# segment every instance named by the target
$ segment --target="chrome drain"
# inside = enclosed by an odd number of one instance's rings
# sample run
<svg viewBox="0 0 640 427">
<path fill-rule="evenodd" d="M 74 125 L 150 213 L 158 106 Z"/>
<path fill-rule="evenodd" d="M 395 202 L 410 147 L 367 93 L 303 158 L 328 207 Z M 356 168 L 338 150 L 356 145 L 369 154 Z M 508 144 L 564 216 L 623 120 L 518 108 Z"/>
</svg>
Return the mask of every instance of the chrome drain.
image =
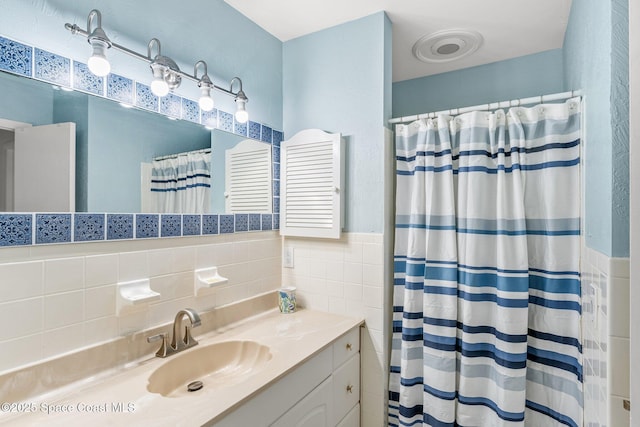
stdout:
<svg viewBox="0 0 640 427">
<path fill-rule="evenodd" d="M 199 390 L 203 388 L 204 385 L 202 381 L 193 381 L 187 385 L 187 388 L 188 392 L 194 392 Z"/>
</svg>

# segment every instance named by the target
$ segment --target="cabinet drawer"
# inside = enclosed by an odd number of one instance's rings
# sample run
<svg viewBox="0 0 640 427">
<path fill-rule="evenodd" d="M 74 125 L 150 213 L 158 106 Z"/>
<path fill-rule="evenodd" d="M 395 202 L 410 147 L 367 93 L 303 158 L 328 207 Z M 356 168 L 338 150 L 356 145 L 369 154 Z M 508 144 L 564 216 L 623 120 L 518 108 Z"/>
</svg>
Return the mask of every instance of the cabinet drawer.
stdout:
<svg viewBox="0 0 640 427">
<path fill-rule="evenodd" d="M 344 418 L 347 414 L 360 400 L 360 357 L 357 355 L 350 359 L 333 373 L 333 388 L 334 410 L 334 417 L 333 426 Z"/>
<path fill-rule="evenodd" d="M 360 427 L 360 404 L 358 403 L 340 422 L 336 427 Z"/>
<path fill-rule="evenodd" d="M 333 368 L 335 369 L 338 367 L 353 355 L 358 353 L 360 349 L 360 338 L 359 336 L 360 328 L 358 327 L 353 329 L 334 342 L 333 347 Z"/>
</svg>

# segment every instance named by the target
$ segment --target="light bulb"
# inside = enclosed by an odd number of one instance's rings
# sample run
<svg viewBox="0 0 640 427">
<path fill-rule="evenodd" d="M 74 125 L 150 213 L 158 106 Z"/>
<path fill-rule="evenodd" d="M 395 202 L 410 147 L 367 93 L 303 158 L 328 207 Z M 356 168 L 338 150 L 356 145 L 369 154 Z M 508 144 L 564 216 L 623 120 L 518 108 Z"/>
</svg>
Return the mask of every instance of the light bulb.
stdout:
<svg viewBox="0 0 640 427">
<path fill-rule="evenodd" d="M 90 71 L 95 75 L 99 77 L 103 77 L 109 74 L 111 68 L 110 64 L 105 55 L 105 51 L 108 46 L 104 41 L 95 39 L 91 41 L 91 45 L 93 49 L 93 54 L 88 60 L 87 64 Z"/>
<path fill-rule="evenodd" d="M 236 111 L 235 115 L 235 119 L 237 122 L 242 124 L 247 122 L 249 117 L 248 113 L 245 109 Z"/>
<path fill-rule="evenodd" d="M 159 97 L 161 97 L 166 96 L 169 92 L 169 85 L 160 77 L 161 78 L 156 78 L 151 82 L 150 87 L 153 94 Z"/>
<path fill-rule="evenodd" d="M 241 91 L 239 95 L 243 97 L 237 96 L 235 100 L 237 107 L 235 114 L 235 121 L 242 124 L 247 122 L 249 117 L 245 107 L 247 100 L 245 96 L 244 97 L 244 92 Z"/>
<path fill-rule="evenodd" d="M 210 95 L 210 89 L 207 87 L 203 87 L 201 92 L 201 96 L 199 99 L 199 105 L 202 110 L 207 112 L 212 110 L 214 106 L 214 102 Z"/>
</svg>

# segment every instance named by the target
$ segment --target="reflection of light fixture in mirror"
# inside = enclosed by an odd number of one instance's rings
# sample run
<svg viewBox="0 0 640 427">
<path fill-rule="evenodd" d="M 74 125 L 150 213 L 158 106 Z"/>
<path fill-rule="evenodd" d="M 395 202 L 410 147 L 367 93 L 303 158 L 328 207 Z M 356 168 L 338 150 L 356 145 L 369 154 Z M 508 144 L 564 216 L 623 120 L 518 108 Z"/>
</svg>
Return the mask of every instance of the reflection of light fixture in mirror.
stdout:
<svg viewBox="0 0 640 427">
<path fill-rule="evenodd" d="M 72 92 L 74 90 L 70 88 L 64 86 L 52 85 L 53 90 L 59 90 L 68 92 Z"/>
<path fill-rule="evenodd" d="M 154 38 L 148 43 L 147 55 L 141 54 L 109 40 L 101 25 L 101 13 L 95 9 L 89 13 L 87 21 L 87 30 L 81 29 L 78 25 L 67 23 L 64 27 L 73 33 L 86 37 L 93 49 L 93 54 L 88 63 L 90 71 L 96 75 L 105 76 L 110 72 L 110 65 L 106 58 L 105 51 L 110 48 L 117 50 L 149 63 L 153 74 L 153 80 L 151 84 L 151 91 L 158 96 L 166 96 L 170 91 L 179 87 L 183 77 L 198 84 L 201 90 L 201 95 L 198 103 L 202 111 L 211 111 L 214 105 L 210 90 L 214 89 L 234 97 L 237 110 L 235 114 L 236 121 L 240 123 L 246 123 L 248 119 L 248 114 L 246 110 L 247 97 L 242 88 L 242 81 L 236 76 L 231 81 L 231 86 L 228 90 L 212 83 L 207 73 L 207 67 L 205 61 L 198 61 L 194 68 L 194 75 L 190 75 L 181 71 L 175 61 L 161 54 L 160 40 Z M 197 71 L 199 66 L 204 66 L 204 74 L 198 78 Z M 237 81 L 240 87 L 237 92 L 233 92 L 233 84 Z M 154 45 L 157 49 L 157 54 L 152 57 L 151 52 Z M 97 27 L 92 31 L 91 27 L 94 19 Z"/>
<path fill-rule="evenodd" d="M 109 39 L 106 35 L 101 26 L 101 15 L 99 11 L 94 9 L 89 13 L 87 21 L 87 31 L 90 33 L 87 39 L 92 46 L 93 52 L 87 63 L 88 67 L 92 73 L 99 77 L 103 77 L 109 74 L 111 67 L 105 53 L 107 49 L 111 47 L 111 43 Z M 91 24 L 94 18 L 97 22 L 96 28 L 91 32 Z"/>
<path fill-rule="evenodd" d="M 242 89 L 242 81 L 238 77 L 234 77 L 231 82 L 231 86 L 230 90 L 232 90 L 234 81 L 239 81 L 240 88 L 235 96 L 236 109 L 235 116 L 235 120 L 239 123 L 246 123 L 248 120 L 248 113 L 246 110 L 246 103 L 249 101 Z"/>
<path fill-rule="evenodd" d="M 167 95 L 169 91 L 178 87 L 181 82 L 180 70 L 176 63 L 171 59 L 161 54 L 161 48 L 160 41 L 154 37 L 148 44 L 147 58 L 151 61 L 150 67 L 153 75 L 153 80 L 150 86 L 153 93 L 160 97 Z M 157 54 L 152 60 L 151 51 L 154 45 L 157 47 Z"/>
<path fill-rule="evenodd" d="M 198 85 L 201 89 L 201 95 L 198 102 L 200 107 L 203 111 L 209 111 L 213 110 L 214 102 L 211 96 L 210 92 L 213 85 L 207 73 L 207 63 L 201 60 L 195 64 L 194 69 L 194 78 L 198 79 L 198 67 L 200 64 L 204 68 L 203 75 L 198 81 Z"/>
</svg>

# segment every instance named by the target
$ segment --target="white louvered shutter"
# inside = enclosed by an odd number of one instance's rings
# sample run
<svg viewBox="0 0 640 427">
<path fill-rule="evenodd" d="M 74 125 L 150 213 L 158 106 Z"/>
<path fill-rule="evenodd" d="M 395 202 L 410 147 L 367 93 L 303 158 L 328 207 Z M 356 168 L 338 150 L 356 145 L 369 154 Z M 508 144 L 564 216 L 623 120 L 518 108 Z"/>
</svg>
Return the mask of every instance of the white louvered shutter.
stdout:
<svg viewBox="0 0 640 427">
<path fill-rule="evenodd" d="M 258 141 L 247 139 L 237 144 L 234 148 L 226 150 L 225 155 L 225 212 L 230 213 L 272 213 L 272 183 L 271 160 L 271 145 Z"/>
<path fill-rule="evenodd" d="M 315 129 L 301 131 L 283 143 L 281 149 L 281 177 L 280 234 L 286 236 L 318 237 L 325 238 L 339 238 L 342 226 L 342 142 L 340 134 L 331 134 Z"/>
</svg>

